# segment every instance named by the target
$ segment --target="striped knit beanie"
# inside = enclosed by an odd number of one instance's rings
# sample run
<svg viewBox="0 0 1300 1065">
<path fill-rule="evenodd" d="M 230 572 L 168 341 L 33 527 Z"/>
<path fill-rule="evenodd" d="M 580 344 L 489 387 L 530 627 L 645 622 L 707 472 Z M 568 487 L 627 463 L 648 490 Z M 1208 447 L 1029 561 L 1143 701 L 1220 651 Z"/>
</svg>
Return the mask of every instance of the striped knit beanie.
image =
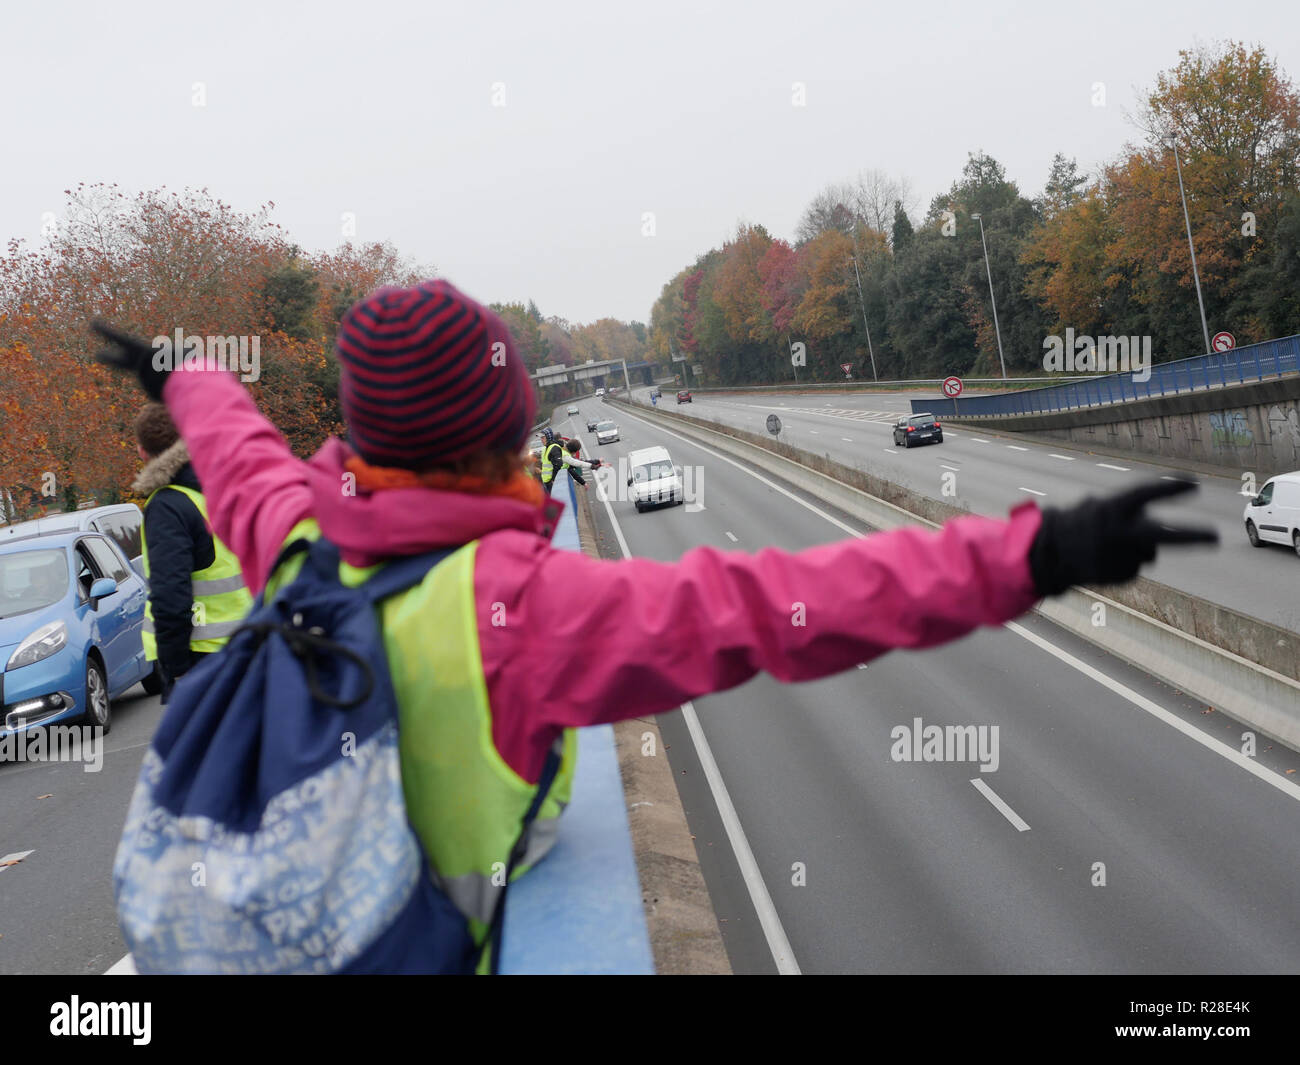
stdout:
<svg viewBox="0 0 1300 1065">
<path fill-rule="evenodd" d="M 528 373 L 501 318 L 444 281 L 432 280 L 410 288 L 382 287 L 350 308 L 341 323 L 336 347 L 341 368 L 339 395 L 351 442 L 362 459 L 375 465 L 414 469 L 447 463 L 481 451 L 520 449 L 528 438 L 536 407 Z"/>
</svg>

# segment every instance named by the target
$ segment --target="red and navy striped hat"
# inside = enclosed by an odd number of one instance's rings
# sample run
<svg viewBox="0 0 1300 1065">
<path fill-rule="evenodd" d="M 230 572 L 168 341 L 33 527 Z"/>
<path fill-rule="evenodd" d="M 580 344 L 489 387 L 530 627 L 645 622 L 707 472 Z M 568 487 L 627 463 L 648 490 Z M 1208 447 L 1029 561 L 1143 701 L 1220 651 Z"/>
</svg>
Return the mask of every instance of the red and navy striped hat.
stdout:
<svg viewBox="0 0 1300 1065">
<path fill-rule="evenodd" d="M 415 469 L 446 463 L 485 450 L 519 450 L 528 439 L 536 406 L 527 371 L 504 322 L 491 310 L 469 298 L 445 281 L 431 280 L 410 288 L 382 287 L 349 309 L 341 322 L 336 346 L 341 367 L 339 394 L 352 445 L 365 461 L 377 465 Z"/>
</svg>

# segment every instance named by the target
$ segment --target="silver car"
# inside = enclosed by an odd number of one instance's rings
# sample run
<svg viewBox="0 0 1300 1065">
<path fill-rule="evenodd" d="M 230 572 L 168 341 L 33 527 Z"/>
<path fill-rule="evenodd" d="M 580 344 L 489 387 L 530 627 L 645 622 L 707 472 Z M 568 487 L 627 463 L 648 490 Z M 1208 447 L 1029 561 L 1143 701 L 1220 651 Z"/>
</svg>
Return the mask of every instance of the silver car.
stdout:
<svg viewBox="0 0 1300 1065">
<path fill-rule="evenodd" d="M 597 443 L 600 445 L 620 441 L 620 436 L 618 427 L 613 421 L 604 421 L 597 423 L 595 428 Z"/>
</svg>

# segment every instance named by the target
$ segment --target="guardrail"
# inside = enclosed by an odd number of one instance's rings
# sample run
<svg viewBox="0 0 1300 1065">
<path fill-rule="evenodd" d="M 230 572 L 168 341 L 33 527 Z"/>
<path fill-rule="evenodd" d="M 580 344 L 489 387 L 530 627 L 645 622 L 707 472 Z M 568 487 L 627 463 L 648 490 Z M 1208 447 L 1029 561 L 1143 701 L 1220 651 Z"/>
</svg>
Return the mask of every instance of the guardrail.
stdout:
<svg viewBox="0 0 1300 1065">
<path fill-rule="evenodd" d="M 1182 691 L 1191 692 L 1267 736 L 1293 747 L 1300 744 L 1300 635 L 1139 576 L 1134 582 L 1100 591 L 1074 587 L 1061 596 L 1042 601 L 1034 611 Z M 934 525 L 969 512 L 840 463 L 751 432 L 644 405 L 621 402 L 646 419 L 670 424 L 679 432 L 773 474 L 876 529 L 885 530 L 909 524 Z M 1094 621 L 1097 602 L 1106 605 L 1106 626 L 1100 629 Z"/>
<path fill-rule="evenodd" d="M 990 416 L 1050 413 L 1103 406 L 1168 395 L 1209 390 L 1252 381 L 1269 379 L 1300 371 L 1300 334 L 1246 346 L 1226 352 L 1209 354 L 1153 365 L 1147 381 L 1137 381 L 1133 372 L 1117 373 L 999 395 L 911 401 L 913 414 L 922 412 L 950 416 Z"/>
</svg>

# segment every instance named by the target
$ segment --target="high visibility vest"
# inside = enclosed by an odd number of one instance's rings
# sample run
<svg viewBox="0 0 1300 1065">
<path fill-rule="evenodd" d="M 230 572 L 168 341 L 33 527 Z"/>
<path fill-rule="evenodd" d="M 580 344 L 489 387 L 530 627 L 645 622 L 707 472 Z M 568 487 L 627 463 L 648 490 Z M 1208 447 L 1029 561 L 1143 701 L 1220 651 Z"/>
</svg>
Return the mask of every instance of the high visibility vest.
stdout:
<svg viewBox="0 0 1300 1065">
<path fill-rule="evenodd" d="M 191 590 L 194 603 L 189 647 L 192 651 L 209 652 L 219 650 L 242 621 L 252 604 L 252 597 L 245 585 L 237 557 L 213 534 L 214 560 L 208 568 L 191 573 Z M 159 657 L 150 596 L 146 602 L 142 640 L 147 661 L 154 661 Z M 206 525 L 208 521 L 205 499 L 201 493 L 183 486 L 172 484 L 156 490 L 146 499 L 146 508 L 158 491 L 173 489 L 186 495 L 195 504 Z M 142 526 L 142 545 L 143 567 L 147 579 L 150 571 L 149 554 Z"/>
<path fill-rule="evenodd" d="M 536 788 L 505 763 L 493 744 L 492 719 L 479 644 L 474 578 L 477 541 L 461 547 L 428 572 L 423 582 L 381 603 L 380 620 L 399 716 L 401 774 L 408 819 L 421 843 L 437 882 L 467 919 L 474 942 L 483 948 L 502 876 Z M 516 867 L 512 881 L 539 861 L 555 843 L 560 815 L 571 798 L 577 751 L 577 731 L 567 728 L 558 741 L 561 757 L 560 770 L 529 832 L 524 855 Z M 301 554 L 289 560 L 267 582 L 266 601 L 294 578 L 304 561 Z M 379 567 L 359 568 L 340 563 L 340 581 L 348 587 L 358 586 Z M 319 524 L 309 517 L 293 527 L 285 541 L 320 538 Z M 484 972 L 490 952 L 484 950 L 479 969 Z"/>
<path fill-rule="evenodd" d="M 544 484 L 550 482 L 563 466 L 563 446 L 558 443 L 554 443 L 543 448 L 541 464 L 541 479 Z M 553 459 L 552 451 L 558 448 L 560 453 L 557 459 Z"/>
</svg>

